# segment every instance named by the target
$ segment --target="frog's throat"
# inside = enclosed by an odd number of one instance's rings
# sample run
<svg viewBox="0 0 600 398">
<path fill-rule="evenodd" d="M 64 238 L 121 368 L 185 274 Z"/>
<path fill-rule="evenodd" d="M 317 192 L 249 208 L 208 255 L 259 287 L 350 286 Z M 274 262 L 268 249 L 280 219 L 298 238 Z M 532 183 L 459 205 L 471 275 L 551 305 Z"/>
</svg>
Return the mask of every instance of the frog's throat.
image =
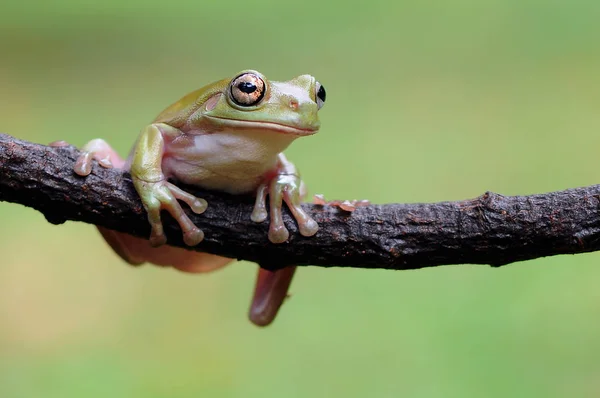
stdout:
<svg viewBox="0 0 600 398">
<path fill-rule="evenodd" d="M 268 130 L 278 132 L 284 134 L 298 136 L 307 136 L 312 135 L 318 132 L 318 128 L 315 129 L 311 128 L 300 128 L 273 122 L 262 122 L 248 121 L 212 116 L 205 115 L 203 116 L 209 119 L 218 120 L 218 123 L 230 127 L 234 127 L 235 129 L 262 130 Z"/>
</svg>

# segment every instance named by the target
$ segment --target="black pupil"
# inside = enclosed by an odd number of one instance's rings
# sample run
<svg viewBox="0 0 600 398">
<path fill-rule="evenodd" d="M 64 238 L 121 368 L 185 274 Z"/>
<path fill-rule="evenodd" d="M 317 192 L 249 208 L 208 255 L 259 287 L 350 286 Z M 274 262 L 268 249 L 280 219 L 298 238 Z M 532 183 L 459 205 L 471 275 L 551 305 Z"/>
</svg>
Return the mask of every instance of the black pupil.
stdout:
<svg viewBox="0 0 600 398">
<path fill-rule="evenodd" d="M 326 96 L 326 92 L 323 86 L 321 85 L 317 93 L 317 97 L 322 101 L 325 102 Z"/>
<path fill-rule="evenodd" d="M 237 86 L 237 88 L 241 91 L 245 93 L 250 94 L 256 91 L 257 89 L 256 85 L 254 83 L 248 82 L 240 82 Z"/>
</svg>

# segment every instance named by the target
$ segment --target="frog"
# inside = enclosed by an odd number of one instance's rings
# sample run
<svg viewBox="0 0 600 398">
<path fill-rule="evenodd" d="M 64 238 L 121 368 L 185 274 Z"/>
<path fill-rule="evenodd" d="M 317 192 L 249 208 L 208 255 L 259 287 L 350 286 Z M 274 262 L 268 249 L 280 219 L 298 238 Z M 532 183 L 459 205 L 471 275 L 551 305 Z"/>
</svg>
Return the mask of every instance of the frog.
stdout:
<svg viewBox="0 0 600 398">
<path fill-rule="evenodd" d="M 272 81 L 256 70 L 248 69 L 204 86 L 186 95 L 166 108 L 149 124 L 142 128 L 127 157 L 123 159 L 104 139 L 96 138 L 83 145 L 73 167 L 75 173 L 84 178 L 92 172 L 94 164 L 107 168 L 115 168 L 128 172 L 145 211 L 151 230 L 149 237 L 143 238 L 97 226 L 101 235 L 119 257 L 131 265 L 151 264 L 173 268 L 190 273 L 207 273 L 230 264 L 234 259 L 194 250 L 167 245 L 161 213 L 165 209 L 175 220 L 181 229 L 185 246 L 194 247 L 204 240 L 204 231 L 189 218 L 181 205 L 186 205 L 193 213 L 202 214 L 210 204 L 204 199 L 193 195 L 179 187 L 176 183 L 237 195 L 254 195 L 254 206 L 249 218 L 256 223 L 268 222 L 267 240 L 276 245 L 288 242 L 290 234 L 283 222 L 282 209 L 285 203 L 296 223 L 301 236 L 312 237 L 318 232 L 319 225 L 301 206 L 308 190 L 298 170 L 283 152 L 296 139 L 315 135 L 320 129 L 319 111 L 326 101 L 325 87 L 312 75 L 304 74 L 287 81 Z M 272 323 L 285 299 L 297 266 L 290 265 L 272 271 L 259 266 L 248 315 L 249 321 L 258 326 L 266 326 Z M 56 141 L 52 146 L 68 145 L 65 141 Z"/>
</svg>

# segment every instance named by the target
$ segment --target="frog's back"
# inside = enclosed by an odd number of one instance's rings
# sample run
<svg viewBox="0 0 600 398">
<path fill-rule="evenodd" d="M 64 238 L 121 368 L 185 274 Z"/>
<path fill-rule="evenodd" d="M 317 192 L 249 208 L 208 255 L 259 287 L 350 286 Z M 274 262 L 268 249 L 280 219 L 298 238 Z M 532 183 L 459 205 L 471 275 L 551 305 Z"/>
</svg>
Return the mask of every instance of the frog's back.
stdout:
<svg viewBox="0 0 600 398">
<path fill-rule="evenodd" d="M 191 115 L 197 110 L 211 97 L 216 94 L 224 91 L 229 83 L 229 78 L 209 84 L 186 95 L 165 109 L 154 119 L 153 123 L 165 123 L 178 128 L 184 125 Z"/>
</svg>

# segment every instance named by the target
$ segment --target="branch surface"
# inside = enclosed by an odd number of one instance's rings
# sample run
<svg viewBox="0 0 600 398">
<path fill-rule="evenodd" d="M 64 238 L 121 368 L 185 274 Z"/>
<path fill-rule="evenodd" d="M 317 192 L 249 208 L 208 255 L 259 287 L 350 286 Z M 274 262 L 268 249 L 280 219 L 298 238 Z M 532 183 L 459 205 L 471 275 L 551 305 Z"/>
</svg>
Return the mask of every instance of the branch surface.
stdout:
<svg viewBox="0 0 600 398">
<path fill-rule="evenodd" d="M 320 229 L 316 236 L 307 238 L 300 236 L 288 210 L 284 211 L 284 221 L 290 232 L 289 242 L 281 244 L 271 244 L 267 238 L 268 220 L 258 224 L 250 220 L 254 198 L 205 191 L 180 185 L 190 192 L 207 199 L 209 206 L 205 213 L 197 216 L 186 208 L 188 215 L 205 233 L 205 240 L 194 249 L 234 258 L 252 261 L 273 269 L 292 264 L 404 270 L 451 264 L 488 264 L 494 266 L 551 255 L 583 253 L 600 250 L 600 185 L 529 196 L 503 196 L 489 191 L 477 198 L 460 201 L 420 204 L 389 204 L 360 207 L 350 214 L 336 207 L 305 204 L 305 208 L 319 224 Z M 24 205 L 39 210 L 53 225 L 75 220 L 97 225 L 143 237 L 149 237 L 150 229 L 145 212 L 127 173 L 94 165 L 92 173 L 84 179 L 71 171 L 79 151 L 73 146 L 54 148 L 17 139 L 0 133 L 0 200 Z M 180 230 L 172 218 L 165 214 L 165 231 L 170 245 L 184 247 Z"/>
</svg>

